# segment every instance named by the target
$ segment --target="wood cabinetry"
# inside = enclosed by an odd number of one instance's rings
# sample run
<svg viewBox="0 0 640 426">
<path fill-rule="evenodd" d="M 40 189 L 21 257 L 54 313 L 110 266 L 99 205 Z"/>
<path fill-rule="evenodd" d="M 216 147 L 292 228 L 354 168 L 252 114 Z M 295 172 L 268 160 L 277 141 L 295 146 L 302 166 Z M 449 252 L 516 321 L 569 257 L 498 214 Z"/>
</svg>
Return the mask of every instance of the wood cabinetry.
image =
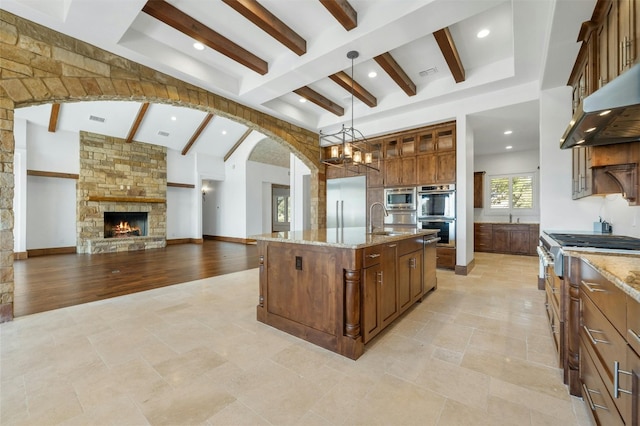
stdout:
<svg viewBox="0 0 640 426">
<path fill-rule="evenodd" d="M 580 262 L 580 311 L 579 346 L 580 368 L 579 373 L 583 395 L 595 419 L 597 424 L 638 424 L 632 422 L 632 411 L 633 397 L 637 398 L 638 388 L 632 389 L 633 370 L 628 362 L 635 360 L 629 355 L 625 337 L 627 333 L 627 304 L 635 301 L 630 299 L 614 284 L 585 262 Z"/>
<path fill-rule="evenodd" d="M 538 243 L 539 229 L 539 224 L 495 223 L 474 223 L 474 250 L 480 252 L 489 252 L 510 254 L 531 255 L 537 255 L 536 248 Z"/>
<path fill-rule="evenodd" d="M 415 133 L 398 135 L 384 140 L 385 178 L 385 186 L 412 185 L 416 185 L 416 169 L 415 146 Z"/>
<path fill-rule="evenodd" d="M 484 196 L 484 176 L 486 172 L 482 171 L 483 172 L 474 172 L 474 208 L 483 208 Z"/>
<path fill-rule="evenodd" d="M 449 247 L 441 247 L 443 246 L 437 248 L 437 267 L 440 268 L 451 269 L 455 269 L 456 261 L 456 249 Z"/>
<path fill-rule="evenodd" d="M 557 356 L 557 365 L 562 368 L 564 367 L 565 337 L 565 295 L 566 289 L 564 281 L 555 274 L 552 265 L 545 267 L 545 306 L 549 321 L 551 334 L 553 338 Z"/>
<path fill-rule="evenodd" d="M 431 129 L 427 129 L 422 131 L 417 134 L 417 180 L 420 185 L 455 183 L 456 177 L 456 156 L 455 125 L 447 125 Z"/>
<path fill-rule="evenodd" d="M 572 177 L 572 198 L 576 199 L 591 195 L 593 192 L 593 178 L 591 158 L 592 148 L 587 146 L 585 147 L 576 147 L 572 148 Z"/>
<path fill-rule="evenodd" d="M 399 249 L 398 266 L 398 300 L 400 309 L 403 310 L 421 298 L 423 293 L 422 285 L 423 245 L 423 238 L 415 238 L 417 239 L 401 241 Z"/>
<path fill-rule="evenodd" d="M 640 58 L 640 6 L 638 0 L 598 0 L 590 21 L 584 22 L 578 37 L 582 44 L 568 83 L 573 87 L 573 111 L 577 109 L 582 100 L 629 69 Z M 638 189 L 640 185 L 640 149 L 636 149 L 631 157 L 625 163 L 613 159 L 617 150 L 626 151 L 625 145 L 639 145 L 639 143 L 589 147 L 573 147 L 572 197 L 576 199 L 592 195 L 602 195 L 612 193 L 623 193 L 630 205 L 636 205 L 640 196 Z"/>
</svg>

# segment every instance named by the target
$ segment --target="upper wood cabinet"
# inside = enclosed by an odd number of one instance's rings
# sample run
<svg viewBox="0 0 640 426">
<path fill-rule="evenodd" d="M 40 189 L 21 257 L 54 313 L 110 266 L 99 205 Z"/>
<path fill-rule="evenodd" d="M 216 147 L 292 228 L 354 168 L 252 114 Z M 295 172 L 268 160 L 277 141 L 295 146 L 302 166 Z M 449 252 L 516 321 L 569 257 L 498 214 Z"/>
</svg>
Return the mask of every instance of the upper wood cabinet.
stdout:
<svg viewBox="0 0 640 426">
<path fill-rule="evenodd" d="M 456 177 L 456 155 L 455 128 L 454 124 L 434 127 L 417 133 L 417 141 L 417 183 L 421 185 L 455 183 Z"/>
<path fill-rule="evenodd" d="M 484 186 L 484 176 L 486 172 L 482 171 L 483 172 L 474 172 L 474 208 L 483 208 Z"/>
</svg>

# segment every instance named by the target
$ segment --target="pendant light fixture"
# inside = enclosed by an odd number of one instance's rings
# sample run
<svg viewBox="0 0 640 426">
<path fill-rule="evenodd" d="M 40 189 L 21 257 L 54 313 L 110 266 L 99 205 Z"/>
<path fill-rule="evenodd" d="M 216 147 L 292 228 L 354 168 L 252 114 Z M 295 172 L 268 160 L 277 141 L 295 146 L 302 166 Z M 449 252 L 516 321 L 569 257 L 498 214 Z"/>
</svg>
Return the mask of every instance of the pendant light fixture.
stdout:
<svg viewBox="0 0 640 426">
<path fill-rule="evenodd" d="M 354 127 L 354 60 L 359 57 L 359 52 L 350 50 L 347 54 L 347 58 L 351 60 L 351 126 L 347 127 L 343 124 L 341 130 L 335 133 L 327 134 L 323 134 L 321 130 L 319 139 L 320 149 L 320 160 L 325 164 L 332 167 L 342 167 L 350 169 L 357 173 L 361 173 L 361 167 L 369 168 L 375 170 L 379 170 L 379 150 L 369 143 L 362 133 Z"/>
</svg>

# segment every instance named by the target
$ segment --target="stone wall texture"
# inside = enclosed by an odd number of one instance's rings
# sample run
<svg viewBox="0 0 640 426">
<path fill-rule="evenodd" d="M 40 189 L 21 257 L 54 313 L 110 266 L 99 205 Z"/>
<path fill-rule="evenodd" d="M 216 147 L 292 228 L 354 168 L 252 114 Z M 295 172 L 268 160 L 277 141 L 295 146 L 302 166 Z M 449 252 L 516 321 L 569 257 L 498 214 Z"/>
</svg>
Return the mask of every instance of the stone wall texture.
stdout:
<svg viewBox="0 0 640 426">
<path fill-rule="evenodd" d="M 164 247 L 166 243 L 166 208 L 167 148 L 160 146 L 136 142 L 128 143 L 123 139 L 85 132 L 80 132 L 80 172 L 77 187 L 77 252 L 90 254 Z M 111 239 L 104 241 L 104 212 L 148 212 L 148 238 L 130 238 L 128 243 Z"/>
<path fill-rule="evenodd" d="M 185 106 L 220 115 L 240 122 L 280 143 L 286 144 L 312 170 L 311 183 L 311 224 L 313 228 L 323 227 L 326 221 L 326 181 L 323 167 L 319 162 L 318 135 L 300 127 L 268 115 L 93 46 L 16 16 L 0 9 L 0 154 L 0 322 L 11 320 L 13 316 L 14 276 L 13 267 L 13 190 L 14 186 L 13 165 L 14 145 L 13 122 L 14 108 L 40 104 L 98 100 L 129 100 Z"/>
</svg>

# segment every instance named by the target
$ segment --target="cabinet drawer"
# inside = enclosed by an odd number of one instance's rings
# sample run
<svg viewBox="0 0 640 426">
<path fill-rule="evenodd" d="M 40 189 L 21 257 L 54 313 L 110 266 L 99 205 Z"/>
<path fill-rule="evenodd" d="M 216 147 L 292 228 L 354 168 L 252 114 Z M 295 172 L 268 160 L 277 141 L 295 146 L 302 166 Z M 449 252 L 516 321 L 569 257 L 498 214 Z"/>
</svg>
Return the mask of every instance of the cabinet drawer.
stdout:
<svg viewBox="0 0 640 426">
<path fill-rule="evenodd" d="M 585 346 L 585 342 L 581 339 L 580 346 L 580 376 L 582 384 L 582 391 L 585 402 L 590 409 L 598 425 L 624 425 L 623 421 L 609 393 L 598 372 L 595 364 Z"/>
<path fill-rule="evenodd" d="M 605 278 L 592 267 L 584 261 L 580 263 L 580 287 L 584 294 L 594 302 L 613 325 L 622 335 L 626 335 L 626 296 L 616 285 Z"/>
<path fill-rule="evenodd" d="M 413 238 L 400 241 L 398 245 L 398 255 L 402 255 L 416 251 L 422 249 L 424 242 L 423 236 L 417 236 Z"/>
<path fill-rule="evenodd" d="M 627 327 L 626 338 L 629 344 L 636 352 L 636 353 L 640 354 L 640 304 L 634 299 L 627 295 Z"/>
<path fill-rule="evenodd" d="M 594 361 L 602 363 L 600 372 L 602 379 L 609 389 L 613 389 L 614 375 L 614 362 L 618 361 L 622 367 L 626 364 L 625 359 L 626 343 L 624 339 L 588 297 L 584 296 L 584 288 L 580 300 L 581 301 L 582 323 L 580 334 L 585 343 L 593 350 L 594 356 Z"/>
<path fill-rule="evenodd" d="M 365 247 L 363 251 L 363 269 L 373 265 L 379 264 L 381 260 L 383 247 L 384 246 L 378 245 L 374 246 Z"/>
<path fill-rule="evenodd" d="M 559 361 L 558 364 L 561 365 L 562 351 L 562 326 L 559 314 L 554 305 L 552 300 L 548 299 L 546 304 L 547 314 L 549 319 L 550 327 L 550 331 L 551 331 Z"/>
<path fill-rule="evenodd" d="M 560 312 L 561 302 L 562 282 L 559 277 L 554 274 L 550 267 L 546 269 L 547 275 L 545 282 L 545 287 L 548 294 L 549 300 L 552 300 L 555 305 L 557 311 Z"/>
</svg>

